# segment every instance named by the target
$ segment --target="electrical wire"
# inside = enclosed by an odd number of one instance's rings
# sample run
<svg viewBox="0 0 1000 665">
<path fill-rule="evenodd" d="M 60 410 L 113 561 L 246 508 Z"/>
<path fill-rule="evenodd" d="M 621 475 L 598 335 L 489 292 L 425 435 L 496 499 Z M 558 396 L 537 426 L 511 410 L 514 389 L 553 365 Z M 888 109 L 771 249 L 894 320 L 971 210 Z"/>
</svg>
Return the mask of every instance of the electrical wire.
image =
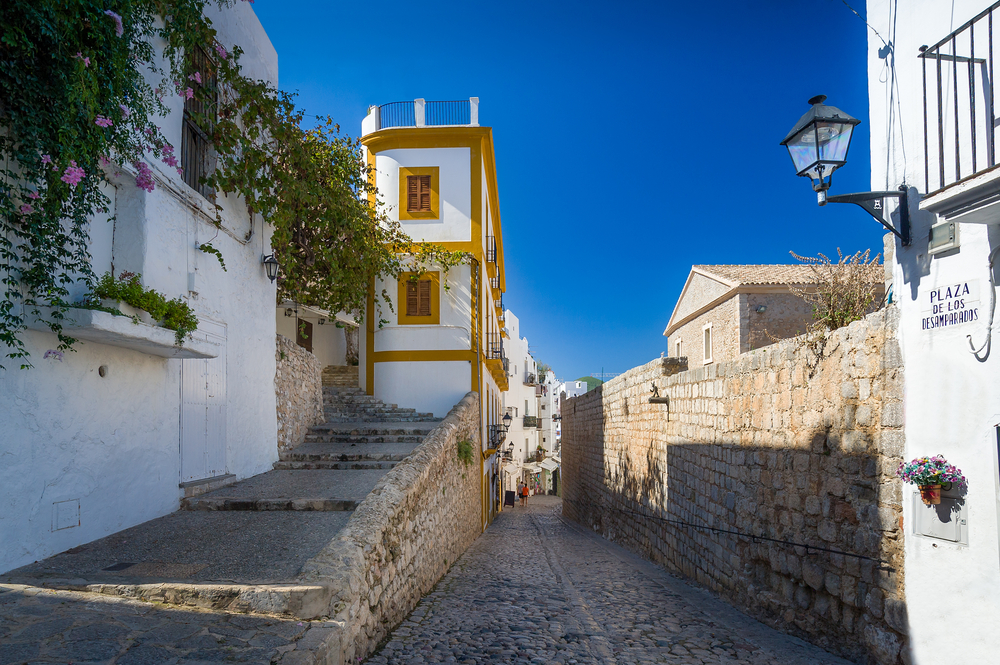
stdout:
<svg viewBox="0 0 1000 665">
<path fill-rule="evenodd" d="M 992 337 L 992 333 L 996 304 L 996 286 L 994 276 L 994 267 L 996 258 L 1000 250 L 1000 244 L 989 253 L 988 261 L 991 302 L 989 320 L 987 328 L 987 336 L 985 341 L 981 347 L 977 350 L 972 340 L 972 335 L 967 335 L 967 340 L 970 346 L 970 350 L 980 362 L 983 362 L 989 357 Z M 985 355 L 979 356 L 985 349 Z"/>
<path fill-rule="evenodd" d="M 843 4 L 870 28 L 882 42 L 884 46 L 889 46 L 886 42 L 874 27 L 869 24 L 866 19 L 859 14 L 846 0 L 842 0 Z"/>
</svg>

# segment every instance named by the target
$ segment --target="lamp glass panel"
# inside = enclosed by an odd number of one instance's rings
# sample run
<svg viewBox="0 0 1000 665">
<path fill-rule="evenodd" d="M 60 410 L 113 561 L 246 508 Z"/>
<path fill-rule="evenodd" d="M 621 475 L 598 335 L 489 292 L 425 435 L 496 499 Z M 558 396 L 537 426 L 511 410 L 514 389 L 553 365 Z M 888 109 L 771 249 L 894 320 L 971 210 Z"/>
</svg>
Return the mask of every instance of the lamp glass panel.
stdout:
<svg viewBox="0 0 1000 665">
<path fill-rule="evenodd" d="M 804 128 L 789 141 L 785 144 L 788 150 L 797 173 L 803 175 L 803 171 L 816 162 L 819 158 L 819 152 L 817 148 L 814 126 L 811 124 Z"/>
<path fill-rule="evenodd" d="M 854 126 L 848 123 L 830 122 L 817 122 L 816 126 L 820 141 L 820 158 L 827 161 L 838 162 L 845 162 Z"/>
</svg>

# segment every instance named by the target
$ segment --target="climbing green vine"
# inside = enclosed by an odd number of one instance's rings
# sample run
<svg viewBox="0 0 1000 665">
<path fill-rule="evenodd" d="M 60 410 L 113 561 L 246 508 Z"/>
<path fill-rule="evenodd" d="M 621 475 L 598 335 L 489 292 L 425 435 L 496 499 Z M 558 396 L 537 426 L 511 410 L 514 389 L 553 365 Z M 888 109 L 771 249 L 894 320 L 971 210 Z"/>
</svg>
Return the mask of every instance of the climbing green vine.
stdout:
<svg viewBox="0 0 1000 665">
<path fill-rule="evenodd" d="M 378 276 L 399 276 L 405 259 L 417 267 L 436 260 L 445 270 L 457 260 L 447 250 L 430 248 L 407 260 L 412 241 L 375 201 L 372 172 L 361 160 L 358 141 L 342 135 L 329 117 L 310 130 L 292 95 L 242 73 L 239 46 L 221 43 L 204 12 L 209 0 L 7 0 L 0 4 L 0 284 L 0 341 L 7 357 L 31 367 L 21 335 L 29 318 L 40 319 L 59 337 L 61 350 L 75 342 L 63 333 L 61 321 L 71 302 L 74 293 L 93 290 L 95 282 L 89 251 L 89 220 L 99 213 L 111 213 L 108 184 L 133 177 L 136 187 L 149 192 L 178 165 L 178 150 L 166 140 L 158 124 L 180 100 L 198 100 L 203 111 L 192 116 L 212 141 L 217 160 L 216 169 L 202 180 L 205 186 L 243 197 L 252 215 L 262 217 L 274 229 L 270 245 L 281 266 L 277 297 L 332 311 L 362 312 L 369 287 Z M 225 269 L 223 254 L 208 242 L 199 248 L 216 256 Z M 208 55 L 200 64 L 186 55 L 198 50 Z M 231 7 L 237 0 L 214 0 L 220 8 Z"/>
</svg>

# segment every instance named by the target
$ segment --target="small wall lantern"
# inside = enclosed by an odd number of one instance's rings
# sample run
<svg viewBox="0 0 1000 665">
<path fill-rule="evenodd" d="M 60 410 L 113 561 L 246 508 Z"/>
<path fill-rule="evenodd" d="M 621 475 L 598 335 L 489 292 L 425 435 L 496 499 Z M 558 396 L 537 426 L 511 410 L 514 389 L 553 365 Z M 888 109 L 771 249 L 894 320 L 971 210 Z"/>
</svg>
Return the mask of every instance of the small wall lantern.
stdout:
<svg viewBox="0 0 1000 665">
<path fill-rule="evenodd" d="M 279 264 L 273 253 L 262 257 L 261 261 L 265 268 L 267 276 L 272 283 L 275 281 L 278 275 L 279 268 Z"/>
</svg>

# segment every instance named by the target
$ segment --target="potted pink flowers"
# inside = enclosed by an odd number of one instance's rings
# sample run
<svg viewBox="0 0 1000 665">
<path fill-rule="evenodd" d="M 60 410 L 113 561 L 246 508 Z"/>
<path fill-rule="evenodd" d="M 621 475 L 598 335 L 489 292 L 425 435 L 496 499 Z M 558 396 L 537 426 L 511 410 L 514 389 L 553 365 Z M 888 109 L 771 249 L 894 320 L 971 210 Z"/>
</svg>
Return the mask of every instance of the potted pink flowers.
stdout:
<svg viewBox="0 0 1000 665">
<path fill-rule="evenodd" d="M 948 463 L 946 459 L 940 455 L 932 457 L 921 457 L 901 464 L 896 474 L 904 481 L 917 485 L 923 502 L 928 505 L 935 505 L 940 504 L 942 487 L 946 490 L 950 489 L 954 483 L 963 487 L 967 482 L 960 469 Z"/>
</svg>

